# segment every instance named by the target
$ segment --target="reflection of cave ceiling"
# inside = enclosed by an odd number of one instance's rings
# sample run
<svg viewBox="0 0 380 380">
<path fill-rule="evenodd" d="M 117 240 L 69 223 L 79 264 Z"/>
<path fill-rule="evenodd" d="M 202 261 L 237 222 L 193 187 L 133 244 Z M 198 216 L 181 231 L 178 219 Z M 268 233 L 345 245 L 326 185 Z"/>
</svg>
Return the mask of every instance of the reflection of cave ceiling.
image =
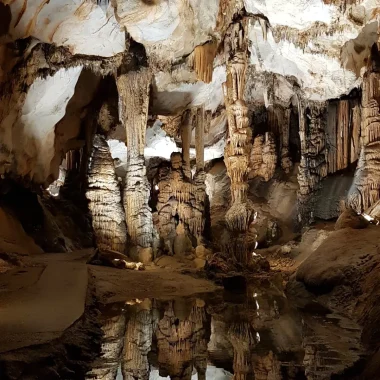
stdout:
<svg viewBox="0 0 380 380">
<path fill-rule="evenodd" d="M 208 84 L 198 81 L 189 63 L 189 57 L 196 46 L 211 40 L 221 42 L 223 37 L 223 30 L 218 20 L 228 17 L 228 0 L 124 0 L 102 1 L 62 0 L 46 1 L 2 0 L 9 8 L 1 6 L 0 24 L 10 26 L 8 31 L 0 29 L 0 42 L 7 43 L 21 38 L 32 37 L 37 45 L 39 41 L 66 47 L 70 53 L 96 57 L 110 57 L 125 51 L 125 36 L 129 34 L 135 41 L 144 45 L 151 64 L 155 71 L 153 84 L 152 113 L 156 115 L 178 115 L 187 107 L 205 104 L 206 109 L 215 113 L 210 131 L 214 151 L 210 157 L 223 155 L 223 143 L 214 137 L 223 138 L 225 119 L 221 119 L 218 107 L 223 105 L 222 83 L 225 79 L 226 71 L 220 50 L 214 62 L 213 80 Z M 296 93 L 307 100 L 323 101 L 346 94 L 361 83 L 360 72 L 366 62 L 371 44 L 378 39 L 378 21 L 380 10 L 379 0 L 367 0 L 354 2 L 341 0 L 237 0 L 237 9 L 245 9 L 245 15 L 252 18 L 249 25 L 250 59 L 246 97 L 250 104 L 268 104 L 268 92 L 274 95 L 274 100 L 287 105 Z M 65 104 L 50 96 L 39 96 L 34 86 L 28 95 L 26 106 L 29 112 L 21 118 L 25 129 L 34 131 L 40 117 L 40 110 L 44 109 L 42 130 L 36 134 L 48 134 L 62 115 Z M 148 141 L 147 148 L 149 155 L 168 156 L 168 149 L 175 149 L 175 144 L 162 131 L 155 134 L 155 142 Z M 78 70 L 69 70 L 61 77 L 62 93 L 72 94 L 78 77 Z M 9 67 L 11 60 L 5 58 L 6 45 L 0 43 L 0 80 Z M 38 82 L 38 87 L 51 86 L 49 77 Z M 164 146 L 165 154 L 160 153 Z M 62 110 L 58 110 L 57 101 Z"/>
</svg>

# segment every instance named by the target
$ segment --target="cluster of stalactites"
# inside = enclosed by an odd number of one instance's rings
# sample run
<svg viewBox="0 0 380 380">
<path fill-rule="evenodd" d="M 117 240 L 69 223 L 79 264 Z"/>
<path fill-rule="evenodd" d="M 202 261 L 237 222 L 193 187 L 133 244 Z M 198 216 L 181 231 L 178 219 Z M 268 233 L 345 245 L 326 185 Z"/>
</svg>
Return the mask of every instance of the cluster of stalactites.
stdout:
<svg viewBox="0 0 380 380">
<path fill-rule="evenodd" d="M 124 211 L 122 206 L 120 190 L 115 171 L 113 160 L 110 153 L 109 148 L 103 137 L 96 135 L 93 144 L 93 149 L 89 166 L 88 175 L 88 189 L 85 195 L 89 201 L 89 207 L 92 218 L 92 224 L 98 247 L 102 249 L 109 249 L 124 253 L 127 233 L 126 234 L 125 216 Z"/>
<path fill-rule="evenodd" d="M 310 104 L 307 109 L 301 105 L 299 106 L 300 129 L 301 151 L 301 161 L 299 166 L 298 179 L 299 184 L 298 199 L 298 216 L 299 222 L 308 224 L 313 218 L 313 205 L 311 201 L 312 195 L 319 187 L 321 179 L 327 176 L 327 165 L 326 158 L 327 154 L 326 147 L 325 124 L 326 114 L 326 104 Z"/>
<path fill-rule="evenodd" d="M 151 210 L 148 204 L 150 193 L 150 185 L 147 179 L 144 158 L 145 137 L 147 124 L 150 88 L 152 73 L 148 68 L 142 68 L 138 71 L 132 71 L 122 75 L 117 78 L 117 84 L 119 96 L 119 108 L 120 118 L 125 126 L 126 134 L 126 142 L 128 147 L 127 166 L 124 194 L 124 206 L 129 235 L 133 244 L 139 247 L 147 248 L 152 246 L 153 234 L 153 223 Z"/>
<path fill-rule="evenodd" d="M 276 145 L 273 134 L 269 132 L 265 132 L 265 136 L 261 135 L 257 136 L 254 140 L 253 147 L 251 151 L 250 162 L 250 167 L 249 178 L 262 177 L 265 181 L 269 181 L 273 176 L 275 172 L 277 163 Z"/>
<path fill-rule="evenodd" d="M 380 199 L 380 75 L 379 68 L 380 62 L 372 62 L 363 79 L 362 103 L 361 122 L 361 138 L 362 148 L 357 168 L 354 179 L 354 184 L 349 194 L 348 201 L 349 205 L 358 212 L 362 212 L 368 208 Z M 375 60 L 376 54 L 371 58 Z"/>
</svg>

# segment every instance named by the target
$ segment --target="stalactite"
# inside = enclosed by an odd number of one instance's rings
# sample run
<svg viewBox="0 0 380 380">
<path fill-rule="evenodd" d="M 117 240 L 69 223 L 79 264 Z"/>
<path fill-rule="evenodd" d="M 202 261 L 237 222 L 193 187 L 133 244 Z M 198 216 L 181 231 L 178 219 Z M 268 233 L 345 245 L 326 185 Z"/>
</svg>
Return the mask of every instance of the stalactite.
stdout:
<svg viewBox="0 0 380 380">
<path fill-rule="evenodd" d="M 298 222 L 302 225 L 309 224 L 313 219 L 314 199 L 313 194 L 319 187 L 321 179 L 327 176 L 326 147 L 325 128 L 326 108 L 326 104 L 310 103 L 306 109 L 300 100 L 299 107 L 301 151 L 301 161 L 299 167 L 299 171 L 297 176 L 299 184 L 298 199 Z"/>
<path fill-rule="evenodd" d="M 361 125 L 361 141 L 362 147 L 358 164 L 354 179 L 354 184 L 349 194 L 348 201 L 349 205 L 358 212 L 362 212 L 375 203 L 380 197 L 380 63 L 378 60 L 379 53 L 377 44 L 373 45 L 371 55 L 371 59 L 367 71 L 364 75 L 363 79 L 362 98 Z"/>
<path fill-rule="evenodd" d="M 93 148 L 88 173 L 88 189 L 85 195 L 89 201 L 89 207 L 92 217 L 92 223 L 98 247 L 102 249 L 109 249 L 124 253 L 127 236 L 125 222 L 125 216 L 121 201 L 121 197 L 119 185 L 116 177 L 114 165 L 108 146 L 103 137 L 96 135 L 93 142 Z"/>
<path fill-rule="evenodd" d="M 282 136 L 281 143 L 281 166 L 285 173 L 290 173 L 290 172 L 292 168 L 293 164 L 290 157 L 289 145 L 290 129 L 290 125 L 291 109 L 288 108 L 283 111 L 282 129 L 281 138 Z"/>
<path fill-rule="evenodd" d="M 213 65 L 214 59 L 216 55 L 217 49 L 217 45 L 216 41 L 211 41 L 202 45 L 196 46 L 192 55 L 192 64 L 194 68 L 198 80 L 200 80 L 206 83 L 210 83 L 212 81 L 213 69 L 214 69 Z"/>
<path fill-rule="evenodd" d="M 150 193 L 150 185 L 146 176 L 146 170 L 144 156 L 145 138 L 147 122 L 149 101 L 149 93 L 152 74 L 147 68 L 143 68 L 139 71 L 131 72 L 122 75 L 117 78 L 117 86 L 119 94 L 119 106 L 120 118 L 125 126 L 128 149 L 126 178 L 124 192 L 124 206 L 128 230 L 129 235 L 133 244 L 139 248 L 148 248 L 152 246 L 153 234 L 153 223 L 151 210 L 148 204 Z"/>
<path fill-rule="evenodd" d="M 153 334 L 153 320 L 151 300 L 147 299 L 140 304 L 136 306 L 130 315 L 127 324 L 124 348 L 122 355 L 122 360 L 121 367 L 124 380 L 145 380 L 149 379 L 150 368 L 148 360 L 148 354 L 151 349 Z"/>
</svg>

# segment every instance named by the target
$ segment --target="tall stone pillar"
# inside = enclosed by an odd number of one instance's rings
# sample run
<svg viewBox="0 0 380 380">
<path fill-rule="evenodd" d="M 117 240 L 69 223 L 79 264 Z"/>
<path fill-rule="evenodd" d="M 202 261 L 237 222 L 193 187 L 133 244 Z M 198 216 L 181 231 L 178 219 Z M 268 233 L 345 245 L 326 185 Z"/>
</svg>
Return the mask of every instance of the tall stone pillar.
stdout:
<svg viewBox="0 0 380 380">
<path fill-rule="evenodd" d="M 119 108 L 120 118 L 124 125 L 126 131 L 127 155 L 127 167 L 124 192 L 124 204 L 128 233 L 133 244 L 137 247 L 138 259 L 142 261 L 149 261 L 152 255 L 151 250 L 153 238 L 153 223 L 151 210 L 148 204 L 150 193 L 150 185 L 146 176 L 146 169 L 144 157 L 144 151 L 148 112 L 150 87 L 152 74 L 148 68 L 142 68 L 138 71 L 134 71 L 121 75 L 117 79 L 117 86 L 119 94 Z"/>
<path fill-rule="evenodd" d="M 92 218 L 92 223 L 97 245 L 101 249 L 108 249 L 124 253 L 127 236 L 124 211 L 122 206 L 120 189 L 115 172 L 115 168 L 108 145 L 102 136 L 95 135 L 93 142 L 93 148 L 88 173 L 88 189 L 85 195 L 89 201 L 89 207 Z"/>
<path fill-rule="evenodd" d="M 231 196 L 232 204 L 226 215 L 226 223 L 229 230 L 233 232 L 233 236 L 236 241 L 235 247 L 231 251 L 236 251 L 235 257 L 243 263 L 249 262 L 248 250 L 245 246 L 245 234 L 254 218 L 254 211 L 247 197 L 248 183 L 249 163 L 252 146 L 252 132 L 249 124 L 248 109 L 244 100 L 244 96 L 247 61 L 247 48 L 246 23 L 243 19 L 243 21 L 232 24 L 226 34 L 225 41 L 225 46 L 227 69 L 227 80 L 223 85 L 224 95 L 228 121 L 228 136 L 225 149 L 224 159 L 226 166 L 228 175 L 231 180 Z M 240 253 L 237 252 L 238 246 Z"/>
<path fill-rule="evenodd" d="M 314 215 L 313 216 L 315 199 L 314 194 L 319 187 L 322 179 L 327 176 L 326 145 L 326 134 L 325 134 L 327 119 L 327 111 L 326 104 L 322 103 L 309 103 L 307 107 L 300 101 L 299 106 L 299 130 L 301 146 L 301 160 L 297 177 L 299 183 L 298 200 L 298 222 L 300 226 L 308 225 L 313 221 Z"/>
<path fill-rule="evenodd" d="M 378 44 L 374 44 L 371 51 L 371 59 L 367 71 L 364 75 L 363 79 L 362 94 L 361 131 L 361 143 L 362 147 L 354 179 L 354 183 L 348 197 L 348 204 L 359 213 L 364 211 L 380 199 L 380 56 Z"/>
<path fill-rule="evenodd" d="M 204 168 L 204 130 L 205 112 L 204 107 L 199 107 L 196 111 L 195 135 L 196 153 L 196 163 L 197 171 L 203 170 Z"/>
<path fill-rule="evenodd" d="M 193 115 L 192 110 L 187 110 L 184 115 L 182 122 L 181 130 L 182 150 L 183 170 L 187 178 L 191 178 L 190 155 L 191 138 L 192 132 Z"/>
</svg>

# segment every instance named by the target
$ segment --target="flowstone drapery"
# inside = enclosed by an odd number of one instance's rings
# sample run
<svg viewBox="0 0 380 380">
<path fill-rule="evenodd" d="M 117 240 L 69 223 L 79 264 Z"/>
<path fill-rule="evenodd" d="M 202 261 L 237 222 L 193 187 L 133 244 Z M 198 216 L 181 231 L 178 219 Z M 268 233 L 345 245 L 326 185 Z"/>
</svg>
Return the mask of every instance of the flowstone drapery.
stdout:
<svg viewBox="0 0 380 380">
<path fill-rule="evenodd" d="M 127 167 L 123 200 L 126 218 L 128 233 L 131 239 L 132 244 L 136 246 L 139 254 L 145 249 L 149 249 L 152 247 L 153 235 L 153 223 L 151 210 L 148 204 L 150 193 L 150 185 L 146 176 L 146 169 L 144 155 L 145 140 L 148 112 L 150 87 L 152 74 L 148 68 L 142 68 L 138 71 L 133 71 L 120 75 L 117 79 L 117 85 L 119 96 L 119 106 L 120 118 L 125 126 L 128 151 L 127 152 Z"/>
<path fill-rule="evenodd" d="M 301 147 L 301 161 L 299 167 L 299 171 L 297 176 L 299 185 L 298 198 L 298 223 L 301 225 L 308 225 L 313 219 L 313 213 L 315 197 L 313 197 L 320 184 L 321 179 L 327 176 L 326 147 L 325 121 L 326 119 L 326 104 L 309 104 L 306 108 L 300 100 L 299 109 L 299 119 Z"/>
<path fill-rule="evenodd" d="M 97 245 L 101 249 L 109 249 L 124 253 L 127 236 L 125 222 L 125 216 L 121 201 L 120 188 L 116 176 L 113 161 L 107 144 L 102 136 L 95 135 L 93 143 L 93 149 L 88 172 L 88 189 L 85 195 L 89 201 L 89 207 L 92 218 L 92 223 Z"/>
<path fill-rule="evenodd" d="M 380 196 L 380 63 L 378 47 L 376 44 L 372 47 L 372 56 L 367 71 L 363 77 L 362 98 L 361 127 L 361 141 L 362 147 L 357 168 L 355 175 L 353 187 L 350 192 L 348 200 L 349 205 L 358 212 L 362 212 L 379 200 Z"/>
</svg>

